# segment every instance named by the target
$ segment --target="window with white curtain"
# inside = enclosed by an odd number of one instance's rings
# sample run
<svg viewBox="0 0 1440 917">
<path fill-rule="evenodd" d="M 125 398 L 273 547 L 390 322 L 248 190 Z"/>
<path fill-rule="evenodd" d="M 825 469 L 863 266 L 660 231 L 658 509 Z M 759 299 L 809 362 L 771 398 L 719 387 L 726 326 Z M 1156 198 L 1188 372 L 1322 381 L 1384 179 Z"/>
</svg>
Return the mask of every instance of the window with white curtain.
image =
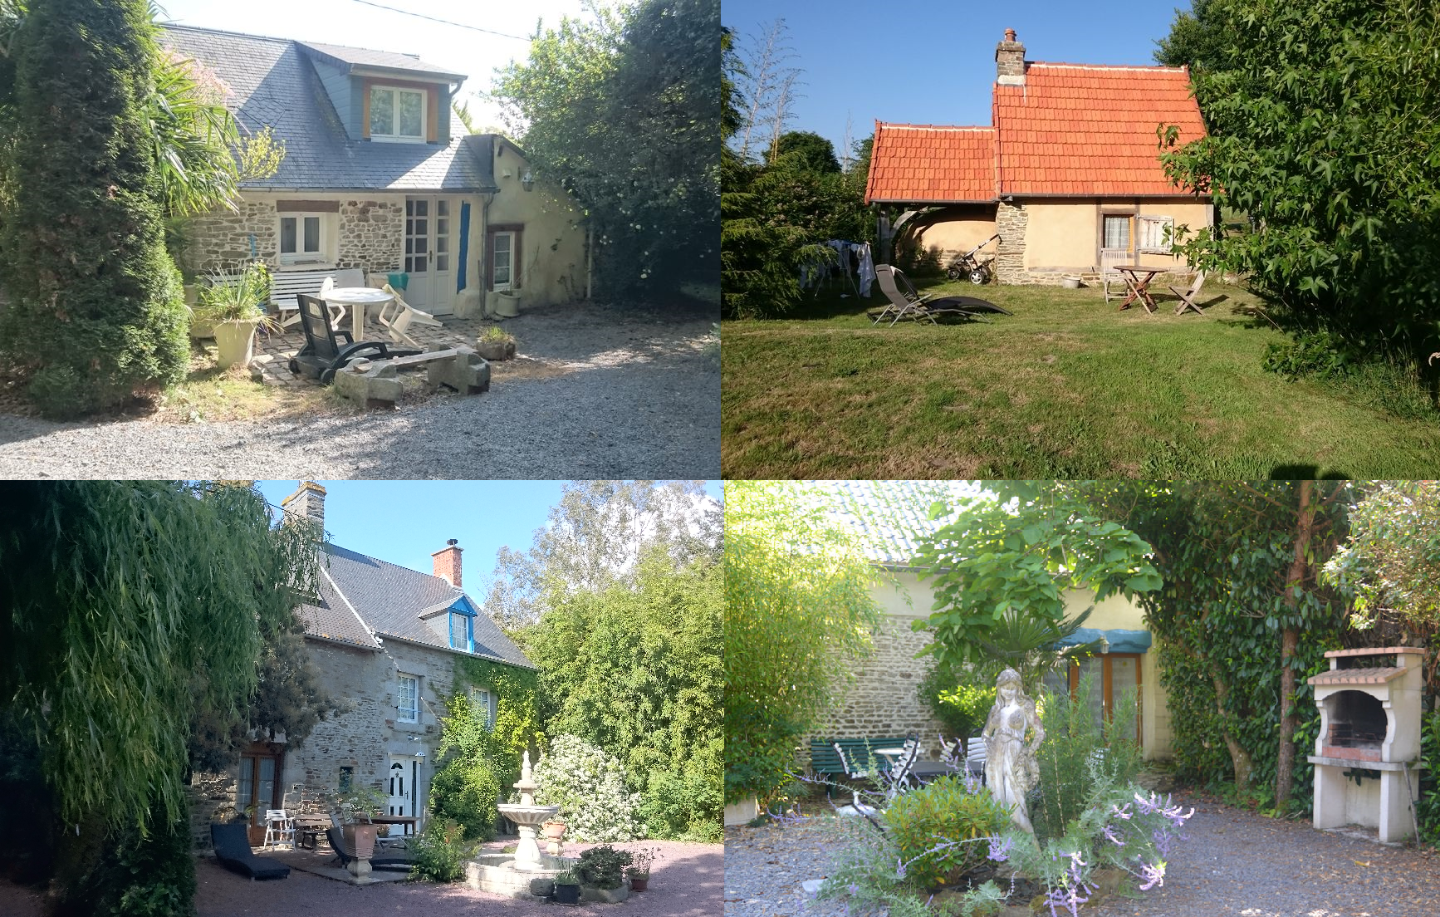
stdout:
<svg viewBox="0 0 1440 917">
<path fill-rule="evenodd" d="M 1129 251 L 1131 247 L 1130 242 L 1130 225 L 1131 217 L 1127 215 L 1104 215 L 1103 220 L 1103 249 L 1115 251 Z"/>
</svg>

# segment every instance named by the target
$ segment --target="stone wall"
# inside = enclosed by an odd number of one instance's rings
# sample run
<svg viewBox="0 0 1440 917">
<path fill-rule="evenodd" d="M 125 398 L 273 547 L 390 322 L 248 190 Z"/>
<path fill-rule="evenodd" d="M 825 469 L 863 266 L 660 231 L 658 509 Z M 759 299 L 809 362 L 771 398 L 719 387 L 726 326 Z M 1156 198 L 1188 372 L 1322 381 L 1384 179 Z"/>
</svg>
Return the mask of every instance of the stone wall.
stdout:
<svg viewBox="0 0 1440 917">
<path fill-rule="evenodd" d="M 274 269 L 278 247 L 278 221 L 274 203 L 270 201 L 259 202 L 241 201 L 235 214 L 228 211 L 195 216 L 187 222 L 185 230 L 187 238 L 186 269 L 198 274 L 217 269 L 225 269 L 252 258 L 251 238 L 254 238 L 254 251 Z"/>
<path fill-rule="evenodd" d="M 918 735 L 928 753 L 939 753 L 938 734 L 943 728 L 916 693 L 916 688 L 932 664 L 929 657 L 915 658 L 915 654 L 929 643 L 929 633 L 911 631 L 909 617 L 887 616 L 873 638 L 874 652 L 860 663 L 853 683 L 837 691 L 838 706 L 822 719 L 814 734 L 805 739 L 805 752 L 811 738 L 858 738 Z"/>
<path fill-rule="evenodd" d="M 404 245 L 405 205 L 402 199 L 397 201 L 349 200 L 341 202 L 338 217 L 338 267 L 384 272 L 400 270 Z"/>
<path fill-rule="evenodd" d="M 1023 204 L 1001 201 L 998 205 L 995 228 L 1001 237 L 993 267 L 997 282 L 1003 284 L 1022 284 L 1028 282 L 1025 266 L 1025 251 L 1028 217 Z"/>
</svg>

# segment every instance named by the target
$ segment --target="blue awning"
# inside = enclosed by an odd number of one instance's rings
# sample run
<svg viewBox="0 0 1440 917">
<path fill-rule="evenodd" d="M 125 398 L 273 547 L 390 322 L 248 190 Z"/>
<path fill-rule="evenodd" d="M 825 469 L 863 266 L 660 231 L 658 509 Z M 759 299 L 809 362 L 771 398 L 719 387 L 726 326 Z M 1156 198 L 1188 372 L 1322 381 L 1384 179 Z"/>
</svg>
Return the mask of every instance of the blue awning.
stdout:
<svg viewBox="0 0 1440 917">
<path fill-rule="evenodd" d="M 1060 641 L 1059 646 L 1073 646 L 1098 641 L 1103 637 L 1109 644 L 1109 653 L 1146 653 L 1152 645 L 1152 637 L 1149 631 L 1140 630 L 1080 628 L 1070 637 Z"/>
</svg>

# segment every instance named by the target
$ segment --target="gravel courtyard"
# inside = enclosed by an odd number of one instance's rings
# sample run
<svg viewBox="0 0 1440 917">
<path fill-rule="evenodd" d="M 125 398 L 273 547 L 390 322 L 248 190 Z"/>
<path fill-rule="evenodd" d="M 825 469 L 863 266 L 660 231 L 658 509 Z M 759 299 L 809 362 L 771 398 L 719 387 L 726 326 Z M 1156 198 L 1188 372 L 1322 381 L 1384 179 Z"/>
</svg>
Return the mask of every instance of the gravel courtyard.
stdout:
<svg viewBox="0 0 1440 917">
<path fill-rule="evenodd" d="M 1098 908 L 1081 910 L 1096 917 L 1432 917 L 1440 912 L 1440 856 L 1433 850 L 1391 848 L 1361 839 L 1313 829 L 1308 822 L 1271 819 L 1210 801 L 1187 800 L 1197 811 L 1186 827 L 1187 841 L 1177 844 L 1167 864 L 1165 884 L 1134 899 L 1114 899 Z M 831 851 L 835 849 L 833 819 L 820 818 L 785 828 L 731 828 L 726 831 L 725 914 L 730 917 L 827 917 L 847 913 L 842 903 L 807 904 L 801 881 L 828 876 Z"/>
<path fill-rule="evenodd" d="M 519 339 L 524 362 L 497 367 L 490 392 L 477 396 L 438 395 L 428 402 L 389 412 L 350 413 L 339 411 L 262 420 L 181 424 L 142 418 L 59 424 L 31 417 L 0 415 L 0 477 L 111 478 L 163 477 L 252 479 L 259 478 L 713 478 L 719 476 L 720 382 L 717 357 L 705 351 L 712 338 L 714 317 L 692 309 L 678 315 L 592 305 L 539 308 L 503 325 Z"/>
<path fill-rule="evenodd" d="M 296 870 L 285 880 L 253 881 L 225 870 L 207 857 L 197 863 L 197 908 L 199 917 L 242 917 L 246 915 L 303 914 L 307 917 L 352 917 L 376 914 L 417 914 L 426 917 L 453 917 L 457 915 L 495 915 L 499 917 L 563 913 L 580 917 L 713 917 L 721 912 L 721 886 L 724 867 L 721 845 L 645 840 L 644 846 L 662 848 L 652 871 L 649 889 L 618 905 L 588 904 L 556 910 L 542 903 L 524 903 L 473 890 L 462 884 L 441 885 L 429 882 L 397 882 L 358 887 Z M 0 913 L 12 917 L 40 917 L 41 907 L 38 893 L 0 878 Z M 573 855 L 589 845 L 566 845 L 566 855 Z"/>
</svg>

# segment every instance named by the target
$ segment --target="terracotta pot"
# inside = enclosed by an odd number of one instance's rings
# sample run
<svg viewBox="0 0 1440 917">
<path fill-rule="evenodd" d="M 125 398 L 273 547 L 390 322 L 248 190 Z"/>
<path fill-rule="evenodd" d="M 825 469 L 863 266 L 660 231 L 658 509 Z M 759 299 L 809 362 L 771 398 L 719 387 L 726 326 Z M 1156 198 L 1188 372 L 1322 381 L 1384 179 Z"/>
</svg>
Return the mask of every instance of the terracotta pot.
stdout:
<svg viewBox="0 0 1440 917">
<path fill-rule="evenodd" d="M 257 320 L 234 320 L 217 323 L 213 328 L 218 350 L 218 365 L 222 370 L 237 363 L 247 367 L 253 358 L 253 349 L 255 333 L 258 324 Z"/>
<path fill-rule="evenodd" d="M 642 892 L 646 890 L 648 885 L 648 875 L 644 877 L 631 877 L 629 881 L 630 888 L 632 892 Z"/>
<path fill-rule="evenodd" d="M 351 848 L 357 858 L 368 860 L 373 856 L 375 843 L 378 831 L 377 826 L 369 824 L 353 824 L 343 826 L 342 833 L 347 845 Z"/>
<path fill-rule="evenodd" d="M 543 833 L 546 838 L 558 840 L 562 839 L 567 829 L 566 825 L 562 823 L 547 823 L 542 826 Z"/>
</svg>

